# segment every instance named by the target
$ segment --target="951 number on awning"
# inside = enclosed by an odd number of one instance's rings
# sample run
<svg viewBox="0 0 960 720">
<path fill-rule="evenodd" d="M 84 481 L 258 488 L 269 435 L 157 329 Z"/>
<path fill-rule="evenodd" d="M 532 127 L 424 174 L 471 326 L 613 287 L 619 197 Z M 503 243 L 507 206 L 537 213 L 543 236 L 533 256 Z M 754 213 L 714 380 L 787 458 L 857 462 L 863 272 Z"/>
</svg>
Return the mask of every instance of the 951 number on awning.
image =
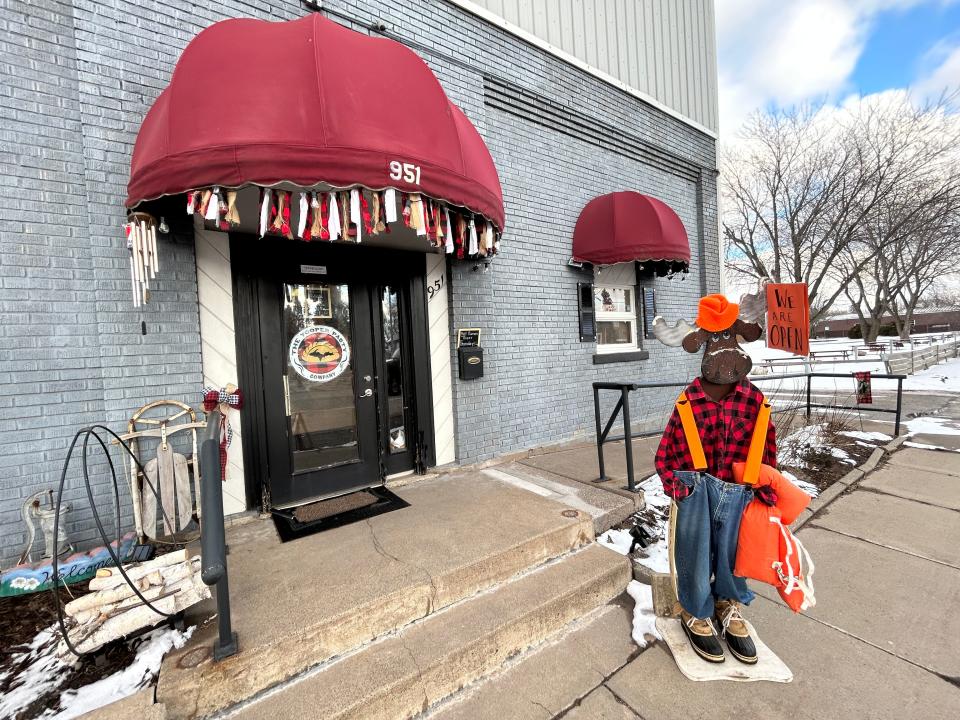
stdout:
<svg viewBox="0 0 960 720">
<path fill-rule="evenodd" d="M 403 163 L 397 160 L 389 162 L 389 175 L 392 180 L 397 181 L 402 180 L 407 183 L 420 185 L 421 171 L 420 166 L 410 163 Z"/>
</svg>

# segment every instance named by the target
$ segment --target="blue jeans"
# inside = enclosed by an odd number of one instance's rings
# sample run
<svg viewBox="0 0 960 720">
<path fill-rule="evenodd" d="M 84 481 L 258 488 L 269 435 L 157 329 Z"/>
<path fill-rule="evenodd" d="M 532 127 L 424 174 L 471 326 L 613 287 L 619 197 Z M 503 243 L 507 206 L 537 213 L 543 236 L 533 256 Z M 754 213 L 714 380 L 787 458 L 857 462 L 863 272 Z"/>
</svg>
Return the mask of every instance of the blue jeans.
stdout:
<svg viewBox="0 0 960 720">
<path fill-rule="evenodd" d="M 698 618 L 712 617 L 715 599 L 735 600 L 748 605 L 755 595 L 748 587 L 744 578 L 734 576 L 740 522 L 744 510 L 753 497 L 752 489 L 742 485 L 724 482 L 707 473 L 684 471 L 675 474 L 684 485 L 692 488 L 692 493 L 678 503 L 674 545 L 674 555 L 677 579 L 678 598 L 685 611 Z"/>
</svg>

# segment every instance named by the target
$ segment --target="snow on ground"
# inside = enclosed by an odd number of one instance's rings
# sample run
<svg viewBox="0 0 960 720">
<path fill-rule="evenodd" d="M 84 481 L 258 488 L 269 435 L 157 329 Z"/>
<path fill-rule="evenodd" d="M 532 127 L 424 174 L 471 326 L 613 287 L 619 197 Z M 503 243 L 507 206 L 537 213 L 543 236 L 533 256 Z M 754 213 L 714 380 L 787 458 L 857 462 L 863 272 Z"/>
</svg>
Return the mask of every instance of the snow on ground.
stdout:
<svg viewBox="0 0 960 720">
<path fill-rule="evenodd" d="M 905 421 L 904 424 L 906 426 L 908 435 L 924 434 L 931 435 L 960 435 L 960 423 L 951 418 L 943 417 L 922 416 Z"/>
<path fill-rule="evenodd" d="M 611 529 L 602 534 L 598 539 L 598 542 L 602 543 L 608 548 L 624 556 L 628 555 L 632 542 L 632 538 L 628 530 L 621 530 Z"/>
<path fill-rule="evenodd" d="M 819 494 L 819 490 L 817 486 L 806 481 L 801 480 L 791 473 L 787 471 L 782 470 L 781 473 L 796 486 L 815 499 Z"/>
<path fill-rule="evenodd" d="M 960 450 L 949 448 L 942 446 L 924 443 L 909 441 L 905 441 L 903 445 L 911 448 L 930 450 L 947 451 L 949 452 L 960 453 Z"/>
<path fill-rule="evenodd" d="M 649 638 L 662 639 L 656 628 L 655 623 L 656 618 L 653 605 L 652 586 L 633 580 L 627 585 L 627 592 L 633 599 L 635 603 L 632 630 L 632 637 L 635 643 L 641 648 L 645 648 L 650 641 Z"/>
<path fill-rule="evenodd" d="M 780 464 L 802 469 L 807 468 L 808 464 L 805 459 L 810 452 L 821 452 L 828 453 L 844 464 L 856 465 L 856 460 L 843 449 L 830 445 L 825 437 L 826 429 L 826 423 L 818 423 L 797 429 L 781 440 L 777 458 Z"/>
<path fill-rule="evenodd" d="M 960 359 L 951 359 L 909 376 L 908 376 L 903 385 L 904 391 L 927 391 L 960 393 Z"/>
<path fill-rule="evenodd" d="M 864 441 L 875 441 L 888 442 L 892 440 L 892 436 L 879 432 L 849 431 L 844 431 L 840 433 L 845 436 Z M 859 444 L 873 445 L 873 443 L 866 442 Z"/>
<path fill-rule="evenodd" d="M 644 494 L 648 515 L 654 522 L 652 527 L 648 522 L 645 526 L 650 534 L 657 539 L 645 548 L 638 547 L 637 553 L 641 556 L 634 561 L 653 571 L 660 573 L 669 573 L 669 557 L 667 549 L 667 541 L 669 534 L 669 512 L 670 500 L 663 491 L 662 484 L 658 475 L 653 474 L 638 485 Z M 628 555 L 632 542 L 632 538 L 628 530 L 611 529 L 601 535 L 597 540 L 606 547 L 623 555 Z"/>
<path fill-rule="evenodd" d="M 68 720 L 128 696 L 151 683 L 158 673 L 162 657 L 171 649 L 182 647 L 195 630 L 194 626 L 183 632 L 167 627 L 160 627 L 130 642 L 140 642 L 135 659 L 128 667 L 88 685 L 60 693 L 60 711 L 49 710 L 39 717 L 52 720 Z M 18 676 L 11 680 L 8 692 L 0 698 L 0 718 L 14 717 L 38 698 L 57 689 L 69 676 L 70 660 L 64 661 L 57 658 L 56 651 L 60 633 L 55 625 L 40 632 L 23 652 L 11 654 L 13 668 L 28 663 Z"/>
<path fill-rule="evenodd" d="M 777 391 L 784 394 L 805 391 L 807 381 L 803 378 L 776 379 L 777 375 L 806 372 L 802 358 L 779 350 L 766 347 L 764 340 L 742 345 L 757 365 L 755 372 L 757 377 L 751 378 L 769 395 Z M 951 359 L 909 376 L 903 381 L 903 391 L 960 393 L 960 359 Z M 812 367 L 813 372 L 850 374 L 854 372 L 867 371 L 877 374 L 886 374 L 886 368 L 883 362 L 876 359 L 876 354 L 871 352 L 870 356 L 858 358 L 856 363 L 815 362 Z M 814 391 L 840 393 L 854 395 L 855 391 L 852 378 L 812 378 L 811 385 Z M 829 350 L 851 349 L 862 346 L 862 341 L 856 340 L 835 339 L 831 340 L 811 340 L 811 349 L 814 353 Z M 897 391 L 897 380 L 872 379 L 872 387 L 875 392 Z M 795 364 L 776 367 L 772 372 L 759 363 L 765 360 L 783 360 L 792 359 Z M 878 338 L 879 343 L 887 342 L 896 338 Z M 906 343 L 906 347 L 898 352 L 909 351 L 910 343 Z M 925 344 L 918 346 L 918 350 L 930 347 Z"/>
</svg>

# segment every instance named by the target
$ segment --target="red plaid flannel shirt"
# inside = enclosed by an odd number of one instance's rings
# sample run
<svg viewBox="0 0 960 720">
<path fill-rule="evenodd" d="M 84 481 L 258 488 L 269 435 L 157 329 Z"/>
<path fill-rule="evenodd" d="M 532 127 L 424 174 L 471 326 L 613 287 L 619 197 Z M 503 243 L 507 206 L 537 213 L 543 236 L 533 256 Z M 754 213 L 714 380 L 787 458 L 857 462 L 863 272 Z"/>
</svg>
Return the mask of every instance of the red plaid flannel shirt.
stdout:
<svg viewBox="0 0 960 720">
<path fill-rule="evenodd" d="M 698 377 L 687 387 L 686 392 L 700 436 L 707 463 L 707 471 L 722 481 L 733 482 L 732 463 L 746 460 L 757 416 L 765 396 L 747 379 L 742 380 L 726 398 L 719 402 L 706 395 Z M 693 463 L 678 412 L 675 407 L 656 452 L 655 467 L 667 495 L 678 500 L 687 496 L 691 490 L 676 478 L 675 471 L 693 470 Z M 776 467 L 776 437 L 774 423 L 770 421 L 762 462 Z"/>
</svg>

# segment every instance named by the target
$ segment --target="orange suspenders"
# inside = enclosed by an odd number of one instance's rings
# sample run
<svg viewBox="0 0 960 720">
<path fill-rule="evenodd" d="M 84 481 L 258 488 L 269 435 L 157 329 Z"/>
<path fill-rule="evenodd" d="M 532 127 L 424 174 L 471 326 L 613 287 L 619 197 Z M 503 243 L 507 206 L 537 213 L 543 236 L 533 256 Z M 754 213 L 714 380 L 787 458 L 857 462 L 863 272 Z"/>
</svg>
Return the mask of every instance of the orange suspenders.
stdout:
<svg viewBox="0 0 960 720">
<path fill-rule="evenodd" d="M 771 408 L 769 403 L 764 399 L 758 414 L 754 431 L 749 448 L 743 478 L 745 484 L 756 484 L 758 480 L 770 418 Z M 702 471 L 707 470 L 707 464 L 702 444 L 690 404 L 684 391 L 679 396 L 675 406 L 679 415 L 688 447 L 695 470 Z"/>
<path fill-rule="evenodd" d="M 679 414 L 687 443 L 693 462 L 695 470 L 702 471 L 707 469 L 707 464 L 702 444 L 689 401 L 683 391 L 676 402 L 676 408 Z"/>
<path fill-rule="evenodd" d="M 754 431 L 749 448 L 743 478 L 745 484 L 754 485 L 758 482 L 771 411 L 769 403 L 765 399 L 761 404 Z"/>
</svg>

